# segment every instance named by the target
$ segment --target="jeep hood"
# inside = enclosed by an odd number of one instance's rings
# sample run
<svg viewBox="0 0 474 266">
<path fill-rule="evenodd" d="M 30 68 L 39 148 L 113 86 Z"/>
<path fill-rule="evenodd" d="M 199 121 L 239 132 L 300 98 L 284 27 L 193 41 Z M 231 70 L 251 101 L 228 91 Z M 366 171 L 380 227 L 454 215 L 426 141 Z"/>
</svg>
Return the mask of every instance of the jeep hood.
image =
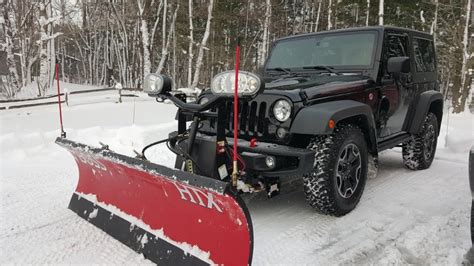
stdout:
<svg viewBox="0 0 474 266">
<path fill-rule="evenodd" d="M 365 86 L 374 82 L 370 77 L 358 75 L 343 75 L 339 76 L 320 76 L 315 78 L 301 77 L 282 78 L 271 80 L 266 80 L 264 93 L 276 94 L 295 94 L 296 92 L 304 99 L 311 99 L 336 95 L 343 93 L 349 93 L 353 91 L 358 90 Z"/>
<path fill-rule="evenodd" d="M 269 78 L 265 78 L 265 89 L 278 90 L 285 90 L 304 89 L 318 87 L 328 84 L 337 83 L 344 83 L 357 81 L 368 80 L 369 78 L 365 76 L 357 75 L 342 75 L 338 76 L 326 76 L 304 77 L 297 76 L 291 77 Z"/>
</svg>

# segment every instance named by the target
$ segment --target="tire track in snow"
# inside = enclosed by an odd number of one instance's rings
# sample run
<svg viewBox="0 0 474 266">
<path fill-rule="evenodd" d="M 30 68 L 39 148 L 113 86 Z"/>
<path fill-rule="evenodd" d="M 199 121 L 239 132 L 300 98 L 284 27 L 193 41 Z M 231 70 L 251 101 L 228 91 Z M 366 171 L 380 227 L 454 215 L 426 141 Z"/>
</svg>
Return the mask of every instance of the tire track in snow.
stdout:
<svg viewBox="0 0 474 266">
<path fill-rule="evenodd" d="M 380 157 L 380 172 L 377 177 L 368 181 L 366 190 L 357 208 L 351 213 L 343 217 L 337 218 L 320 215 L 306 207 L 302 189 L 294 189 L 279 196 L 278 204 L 265 203 L 265 199 L 256 197 L 257 201 L 251 201 L 250 206 L 255 232 L 254 264 L 325 264 L 348 263 L 352 264 L 388 262 L 395 263 L 428 263 L 439 255 L 419 257 L 416 253 L 410 254 L 409 249 L 399 245 L 400 249 L 385 249 L 386 245 L 396 247 L 399 240 L 414 228 L 432 227 L 443 217 L 468 211 L 469 194 L 466 165 L 440 160 L 434 162 L 432 168 L 422 171 L 413 171 L 403 168 L 401 154 L 389 150 Z M 446 187 L 446 177 L 454 181 L 452 187 Z M 450 208 L 457 202 L 463 202 L 458 210 Z M 431 234 L 419 235 L 423 240 L 430 240 Z M 387 256 L 379 256 L 379 252 L 385 252 Z M 467 234 L 464 239 L 470 239 Z M 436 249 L 435 245 L 430 249 Z"/>
</svg>

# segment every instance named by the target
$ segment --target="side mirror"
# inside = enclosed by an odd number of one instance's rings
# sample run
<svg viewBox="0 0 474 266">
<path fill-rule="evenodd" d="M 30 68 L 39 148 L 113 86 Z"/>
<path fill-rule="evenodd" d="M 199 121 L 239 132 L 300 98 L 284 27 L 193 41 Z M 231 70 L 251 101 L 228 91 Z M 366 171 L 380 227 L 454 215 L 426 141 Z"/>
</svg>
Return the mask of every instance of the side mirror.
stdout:
<svg viewBox="0 0 474 266">
<path fill-rule="evenodd" d="M 387 64 L 387 69 L 388 73 L 393 74 L 408 73 L 411 71 L 410 66 L 410 58 L 408 57 L 392 57 L 388 59 Z"/>
</svg>

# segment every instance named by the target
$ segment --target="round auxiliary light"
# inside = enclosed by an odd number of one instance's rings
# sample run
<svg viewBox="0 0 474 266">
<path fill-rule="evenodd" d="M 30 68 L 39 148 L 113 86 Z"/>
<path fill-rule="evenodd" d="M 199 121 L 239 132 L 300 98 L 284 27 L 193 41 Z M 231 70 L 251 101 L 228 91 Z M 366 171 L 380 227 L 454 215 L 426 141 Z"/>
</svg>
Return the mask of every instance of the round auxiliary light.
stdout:
<svg viewBox="0 0 474 266">
<path fill-rule="evenodd" d="M 145 78 L 143 84 L 143 91 L 149 94 L 150 95 L 157 95 L 162 91 L 164 84 L 164 79 L 162 75 L 155 74 L 153 73 L 149 73 Z"/>
<path fill-rule="evenodd" d="M 287 121 L 290 117 L 291 115 L 292 107 L 289 101 L 285 100 L 281 99 L 283 100 L 279 100 L 274 104 L 273 111 L 274 116 L 278 121 L 283 122 Z"/>
<path fill-rule="evenodd" d="M 267 156 L 265 159 L 265 163 L 268 168 L 274 168 L 275 166 L 275 157 L 271 156 Z"/>
<path fill-rule="evenodd" d="M 281 127 L 277 129 L 276 134 L 279 139 L 284 139 L 286 136 L 287 132 L 288 131 L 284 128 Z"/>
</svg>

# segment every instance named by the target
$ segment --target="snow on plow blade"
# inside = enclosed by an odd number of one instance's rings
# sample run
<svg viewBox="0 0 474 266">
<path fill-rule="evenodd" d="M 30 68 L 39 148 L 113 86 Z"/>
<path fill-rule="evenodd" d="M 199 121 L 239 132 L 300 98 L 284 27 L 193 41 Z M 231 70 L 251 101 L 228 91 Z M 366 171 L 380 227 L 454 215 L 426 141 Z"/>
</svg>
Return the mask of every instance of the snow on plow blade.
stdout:
<svg viewBox="0 0 474 266">
<path fill-rule="evenodd" d="M 188 173 L 115 153 L 107 149 L 94 148 L 59 137 L 55 142 L 70 151 L 74 157 L 79 169 L 79 179 L 77 188 L 70 201 L 69 208 L 85 219 L 155 263 L 164 264 L 186 264 L 199 265 L 204 264 L 246 265 L 251 263 L 253 247 L 253 231 L 249 212 L 240 197 L 232 192 L 228 183 L 213 179 Z"/>
</svg>

